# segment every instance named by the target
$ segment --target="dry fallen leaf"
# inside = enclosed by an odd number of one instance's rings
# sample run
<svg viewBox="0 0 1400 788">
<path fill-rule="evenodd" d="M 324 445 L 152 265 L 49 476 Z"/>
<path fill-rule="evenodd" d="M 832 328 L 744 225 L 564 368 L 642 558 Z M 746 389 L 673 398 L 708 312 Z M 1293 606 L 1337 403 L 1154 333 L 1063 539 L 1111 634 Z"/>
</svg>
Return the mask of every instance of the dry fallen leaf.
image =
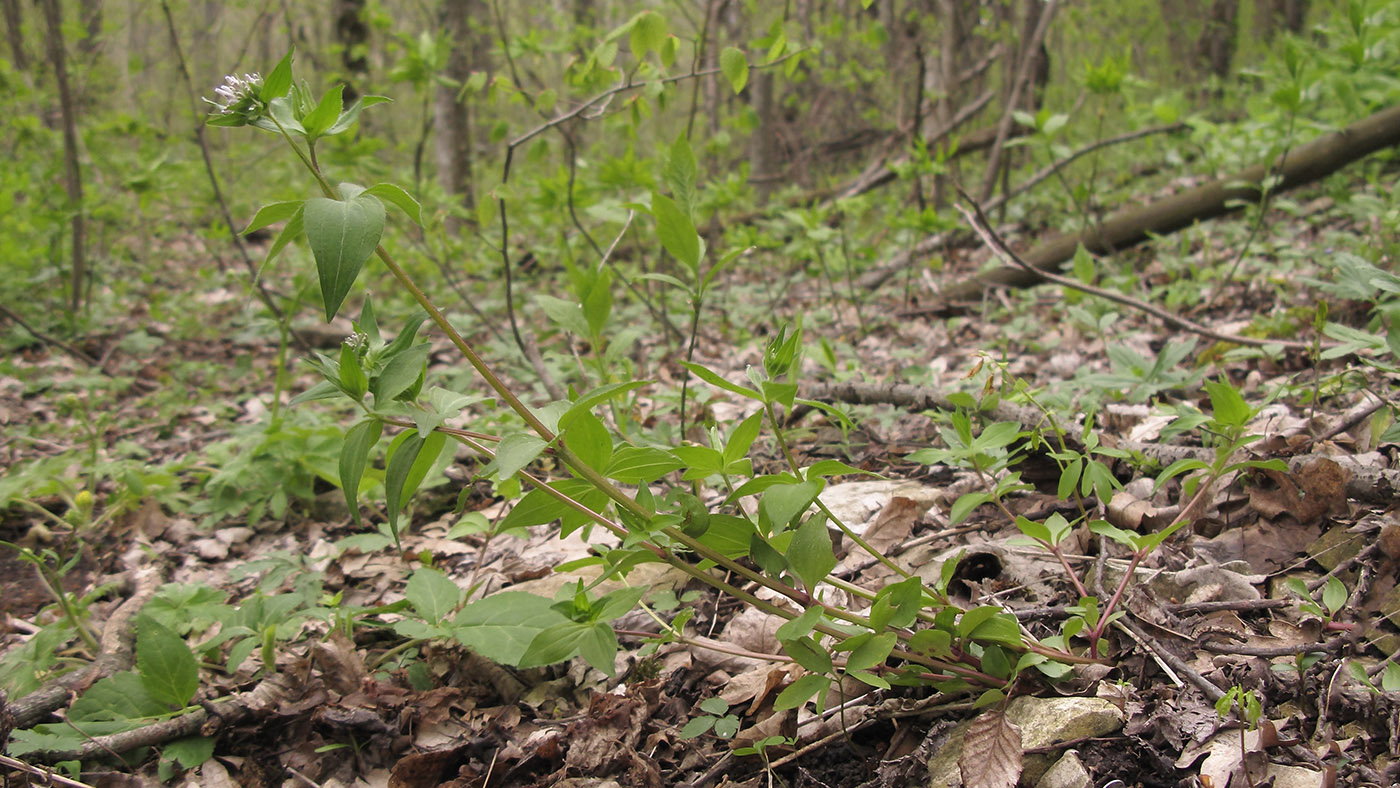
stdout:
<svg viewBox="0 0 1400 788">
<path fill-rule="evenodd" d="M 958 762 L 965 788 L 1014 788 L 1020 777 L 1022 769 L 1022 742 L 1020 729 L 1006 718 L 1002 711 L 993 709 L 973 720 L 965 735 L 962 752 Z"/>
</svg>

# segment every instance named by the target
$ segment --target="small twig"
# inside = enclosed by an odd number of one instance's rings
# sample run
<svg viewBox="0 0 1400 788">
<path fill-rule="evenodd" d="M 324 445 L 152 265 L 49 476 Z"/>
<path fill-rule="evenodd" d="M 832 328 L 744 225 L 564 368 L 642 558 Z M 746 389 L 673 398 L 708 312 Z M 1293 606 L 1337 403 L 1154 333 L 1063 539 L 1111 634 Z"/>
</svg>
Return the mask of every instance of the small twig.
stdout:
<svg viewBox="0 0 1400 788">
<path fill-rule="evenodd" d="M 70 779 L 47 768 L 37 767 L 8 756 L 0 755 L 0 766 L 30 774 L 38 778 L 37 784 L 61 786 L 65 788 L 95 788 L 89 784 Z"/>
<path fill-rule="evenodd" d="M 960 205 L 954 206 L 967 220 L 977 234 L 997 257 L 1007 264 L 1011 264 L 1047 281 L 1128 306 L 1153 316 L 1173 326 L 1217 341 L 1252 347 L 1277 347 L 1307 350 L 1336 347 L 1336 343 L 1320 343 L 1278 339 L 1265 339 L 1222 333 L 1181 317 L 1154 305 L 1121 293 L 1093 286 L 1031 265 L 1012 252 L 991 228 L 981 208 L 959 187 L 959 194 L 973 206 L 972 212 Z"/>
<path fill-rule="evenodd" d="M 90 366 L 98 366 L 98 361 L 79 349 L 63 341 L 48 335 L 31 326 L 19 315 L 4 305 L 0 303 L 0 314 L 14 322 L 37 339 L 44 343 L 58 348 Z"/>
<path fill-rule="evenodd" d="M 1224 691 L 1206 679 L 1169 650 L 1159 644 L 1126 616 L 1115 621 L 1115 625 L 1130 632 L 1138 643 L 1148 648 L 1160 661 L 1170 665 L 1174 672 L 1184 677 L 1197 687 L 1213 702 L 1218 700 L 1225 695 Z"/>
</svg>

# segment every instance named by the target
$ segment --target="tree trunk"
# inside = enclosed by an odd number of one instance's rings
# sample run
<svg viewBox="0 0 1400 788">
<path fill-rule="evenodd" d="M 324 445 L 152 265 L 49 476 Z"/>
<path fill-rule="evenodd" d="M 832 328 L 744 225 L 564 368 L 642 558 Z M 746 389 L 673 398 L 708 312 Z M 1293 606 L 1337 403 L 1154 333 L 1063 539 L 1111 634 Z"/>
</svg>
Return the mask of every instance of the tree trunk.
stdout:
<svg viewBox="0 0 1400 788">
<path fill-rule="evenodd" d="M 755 187 L 760 204 L 765 203 L 781 177 L 781 167 L 779 159 L 781 151 L 778 135 L 778 115 L 775 94 L 775 77 L 772 69 L 766 69 L 753 75 L 750 81 L 752 106 L 759 120 L 750 140 L 750 183 Z"/>
<path fill-rule="evenodd" d="M 79 41 L 78 48 L 85 56 L 90 56 L 96 53 L 101 45 L 101 37 L 103 22 L 103 15 L 102 0 L 80 0 L 80 18 L 86 33 L 85 37 Z"/>
<path fill-rule="evenodd" d="M 1201 63 L 1210 73 L 1223 80 L 1229 76 L 1236 47 L 1238 31 L 1238 0 L 1213 0 L 1209 13 L 1197 44 L 1197 55 Z"/>
<path fill-rule="evenodd" d="M 355 84 L 364 82 L 368 74 L 368 47 L 369 29 L 364 20 L 365 0 L 334 0 L 334 37 L 341 50 L 341 62 L 345 73 L 343 99 L 347 104 L 359 97 L 360 93 Z"/>
<path fill-rule="evenodd" d="M 440 85 L 436 88 L 434 121 L 436 158 L 439 183 L 449 193 L 459 195 L 465 208 L 471 212 L 475 202 L 472 178 L 472 159 L 473 135 L 470 109 L 465 97 L 458 99 L 460 88 L 469 78 L 474 66 L 483 65 L 487 45 L 473 28 L 472 17 L 486 19 L 487 10 L 481 0 L 442 0 L 439 21 L 452 40 L 445 76 L 454 84 Z"/>
<path fill-rule="evenodd" d="M 24 45 L 22 23 L 22 11 L 19 0 L 0 0 L 5 19 L 7 39 L 11 55 L 12 63 L 17 71 L 22 73 L 28 70 L 28 57 Z"/>
<path fill-rule="evenodd" d="M 62 16 L 58 0 L 43 0 L 42 6 L 47 28 L 47 51 L 59 92 L 64 152 L 65 186 L 71 212 L 72 265 L 70 305 L 75 314 L 81 305 L 88 275 L 85 248 L 85 227 L 82 178 L 76 124 L 75 103 L 67 72 L 67 62 L 62 30 Z"/>
</svg>

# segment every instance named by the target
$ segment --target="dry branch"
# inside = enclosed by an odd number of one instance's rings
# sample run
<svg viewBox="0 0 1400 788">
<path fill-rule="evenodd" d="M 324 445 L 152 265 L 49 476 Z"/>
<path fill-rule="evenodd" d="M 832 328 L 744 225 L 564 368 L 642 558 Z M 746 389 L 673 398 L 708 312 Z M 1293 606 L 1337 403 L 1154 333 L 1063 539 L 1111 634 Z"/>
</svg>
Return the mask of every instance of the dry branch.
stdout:
<svg viewBox="0 0 1400 788">
<path fill-rule="evenodd" d="M 1120 210 L 1096 226 L 1077 233 L 1061 234 L 1033 248 L 1021 258 L 1041 271 L 1053 269 L 1071 258 L 1080 244 L 1093 253 L 1108 253 L 1141 243 L 1153 235 L 1170 233 L 1239 208 L 1244 203 L 1258 202 L 1262 196 L 1264 179 L 1274 173 L 1280 178 L 1273 191 L 1280 191 L 1311 183 L 1379 150 L 1400 144 L 1400 105 L 1372 115 L 1341 130 L 1326 134 L 1279 157 L 1269 165 L 1261 164 L 1147 205 Z M 987 286 L 1027 287 L 1043 281 L 1038 276 L 1015 267 L 1006 267 L 954 284 L 939 295 L 950 302 L 977 298 Z"/>
</svg>

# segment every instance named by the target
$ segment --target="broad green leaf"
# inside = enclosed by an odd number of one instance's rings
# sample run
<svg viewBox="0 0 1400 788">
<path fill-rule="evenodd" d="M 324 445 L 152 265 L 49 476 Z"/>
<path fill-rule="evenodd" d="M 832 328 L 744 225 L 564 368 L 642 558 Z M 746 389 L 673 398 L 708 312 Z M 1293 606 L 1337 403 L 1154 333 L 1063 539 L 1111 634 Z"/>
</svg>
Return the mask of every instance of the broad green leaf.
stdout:
<svg viewBox="0 0 1400 788">
<path fill-rule="evenodd" d="M 758 410 L 735 427 L 724 446 L 723 453 L 723 461 L 726 466 L 735 461 L 747 456 L 749 451 L 760 430 L 764 411 Z"/>
<path fill-rule="evenodd" d="M 306 201 L 303 217 L 306 235 L 316 262 L 328 322 L 334 318 L 364 264 L 375 251 L 383 230 L 386 215 L 383 205 L 378 199 L 361 195 L 349 200 L 333 200 L 325 198 L 313 198 Z"/>
<path fill-rule="evenodd" d="M 605 624 L 585 623 L 568 621 L 543 630 L 534 637 L 519 661 L 518 666 L 523 668 L 536 667 L 558 663 L 577 655 L 583 656 L 590 665 L 611 676 L 615 670 L 612 661 L 617 649 L 616 638 L 612 629 Z"/>
<path fill-rule="evenodd" d="M 246 235 L 269 225 L 292 218 L 301 211 L 305 201 L 291 201 L 272 203 L 261 207 L 241 234 Z"/>
<path fill-rule="evenodd" d="M 658 13 L 649 10 L 642 12 L 635 17 L 632 23 L 629 36 L 629 46 L 634 58 L 640 61 L 649 51 L 659 51 L 667 37 L 667 26 L 666 19 Z"/>
<path fill-rule="evenodd" d="M 1209 381 L 1203 384 L 1209 395 L 1212 405 L 1212 415 L 1218 424 L 1228 427 L 1243 427 L 1252 415 L 1252 411 L 1237 389 L 1226 381 Z"/>
<path fill-rule="evenodd" d="M 801 615 L 782 624 L 775 633 L 775 637 L 780 641 L 795 640 L 809 634 L 822 619 L 823 611 L 821 605 L 811 605 Z"/>
<path fill-rule="evenodd" d="M 384 487 L 385 507 L 389 520 L 389 529 L 397 544 L 399 537 L 399 513 L 413 492 L 406 490 L 409 475 L 423 448 L 424 440 L 415 429 L 400 433 L 389 446 L 389 457 L 384 470 Z M 441 435 L 440 431 L 433 435 Z"/>
<path fill-rule="evenodd" d="M 701 241 L 691 218 L 685 214 L 672 198 L 653 192 L 651 206 L 658 223 L 658 236 L 666 250 L 697 276 L 701 257 Z"/>
<path fill-rule="evenodd" d="M 807 481 L 795 484 L 782 484 L 771 487 L 763 493 L 760 502 L 760 511 L 765 514 L 776 532 L 783 530 L 796 518 L 807 510 L 822 488 L 821 481 Z"/>
<path fill-rule="evenodd" d="M 413 606 L 414 610 L 426 621 L 435 624 L 441 622 L 454 611 L 461 600 L 462 592 L 461 588 L 445 574 L 439 570 L 427 567 L 421 567 L 412 574 L 405 588 L 405 596 Z"/>
<path fill-rule="evenodd" d="M 595 603 L 592 615 L 593 620 L 599 622 L 606 622 L 611 621 L 631 611 L 650 590 L 648 586 L 633 586 L 615 590 L 605 595 Z"/>
<path fill-rule="evenodd" d="M 376 407 L 382 407 L 412 387 L 424 373 L 425 367 L 431 348 L 429 343 L 424 342 L 407 348 L 390 356 L 382 372 L 377 375 L 372 386 Z"/>
<path fill-rule="evenodd" d="M 499 479 L 507 479 L 535 460 L 548 444 L 534 433 L 518 432 L 504 437 L 497 446 L 494 463 Z"/>
<path fill-rule="evenodd" d="M 266 77 L 259 92 L 259 99 L 265 103 L 277 98 L 284 97 L 292 85 L 292 63 L 294 48 L 286 54 Z"/>
<path fill-rule="evenodd" d="M 591 333 L 588 321 L 583 312 L 583 307 L 576 301 L 568 300 L 545 294 L 536 294 L 535 300 L 548 317 L 562 328 L 583 339 L 589 338 Z"/>
<path fill-rule="evenodd" d="M 551 600 L 524 592 L 505 591 L 468 604 L 453 618 L 452 626 L 455 638 L 482 656 L 500 664 L 519 666 L 522 658 L 530 644 L 539 633 L 553 626 L 570 622 L 561 614 L 553 609 Z"/>
<path fill-rule="evenodd" d="M 397 207 L 402 211 L 417 225 L 422 227 L 421 207 L 418 201 L 405 190 L 394 183 L 379 183 L 365 190 L 364 195 L 376 197 Z"/>
<path fill-rule="evenodd" d="M 774 701 L 774 711 L 780 711 L 796 708 L 801 706 L 815 695 L 828 689 L 832 681 L 828 676 L 810 673 L 799 678 L 783 690 Z"/>
<path fill-rule="evenodd" d="M 716 721 L 716 718 L 712 716 L 698 716 L 689 720 L 682 728 L 678 735 L 680 739 L 693 739 L 709 731 Z"/>
<path fill-rule="evenodd" d="M 537 488 L 526 494 L 510 511 L 500 523 L 499 530 L 503 532 L 516 528 L 522 528 L 545 524 L 559 518 L 570 509 L 565 504 L 544 490 Z"/>
<path fill-rule="evenodd" d="M 177 760 L 184 769 L 193 769 L 207 761 L 212 757 L 216 738 L 212 736 L 194 736 L 179 739 L 161 745 L 161 753 L 164 758 Z"/>
<path fill-rule="evenodd" d="M 170 710 L 169 705 L 151 696 L 140 676 L 135 671 L 123 671 L 99 680 L 86 690 L 71 706 L 67 715 L 69 719 L 78 722 L 91 722 L 107 720 L 136 720 L 168 714 Z"/>
<path fill-rule="evenodd" d="M 1003 612 L 998 612 L 974 628 L 968 633 L 968 637 L 980 641 L 991 641 L 1003 643 L 1019 647 L 1023 640 L 1018 623 L 1014 616 Z"/>
<path fill-rule="evenodd" d="M 1337 577 L 1331 576 L 1323 589 L 1322 599 L 1323 604 L 1330 614 L 1335 615 L 1345 604 L 1349 595 L 1345 587 Z"/>
<path fill-rule="evenodd" d="M 698 168 L 695 156 L 687 138 L 683 135 L 676 139 L 670 147 L 664 171 L 664 179 L 677 205 L 685 215 L 693 218 L 695 213 L 697 190 Z"/>
<path fill-rule="evenodd" d="M 344 84 L 335 86 L 326 92 L 313 110 L 303 118 L 302 123 L 308 137 L 313 139 L 322 135 L 339 119 L 343 109 L 343 96 Z"/>
<path fill-rule="evenodd" d="M 138 616 L 136 623 L 136 663 L 142 684 L 151 697 L 158 701 L 176 707 L 185 707 L 199 688 L 198 667 L 194 655 L 185 640 L 150 616 Z"/>
<path fill-rule="evenodd" d="M 611 435 L 599 419 L 591 413 L 586 412 L 578 415 L 564 431 L 563 437 L 566 447 L 589 467 L 599 471 L 606 468 L 612 456 L 613 448 Z"/>
<path fill-rule="evenodd" d="M 830 535 L 827 531 L 825 515 L 820 514 L 810 517 L 798 527 L 786 552 L 786 556 L 790 564 L 809 592 L 814 592 L 818 584 L 823 581 L 837 564 Z"/>
<path fill-rule="evenodd" d="M 746 55 L 740 50 L 734 47 L 726 47 L 720 54 L 720 67 L 723 74 L 729 82 L 733 90 L 736 94 L 742 91 L 747 83 L 749 75 L 749 65 Z"/>
<path fill-rule="evenodd" d="M 784 651 L 798 663 L 811 672 L 825 675 L 833 672 L 833 665 L 830 654 L 823 649 L 810 637 L 805 636 L 797 639 L 781 641 Z"/>
<path fill-rule="evenodd" d="M 683 466 L 682 462 L 670 452 L 648 447 L 622 446 L 615 451 L 611 461 L 603 472 L 606 477 L 627 484 L 648 484 Z"/>
<path fill-rule="evenodd" d="M 857 648 L 847 657 L 846 666 L 846 672 L 866 670 L 876 665 L 883 664 L 893 648 L 897 640 L 897 633 L 887 632 L 870 638 Z"/>
<path fill-rule="evenodd" d="M 360 514 L 358 504 L 359 487 L 370 453 L 382 434 L 382 423 L 376 419 L 367 419 L 358 423 L 348 430 L 339 460 L 339 475 L 344 496 L 354 522 L 358 527 L 360 523 Z"/>
</svg>

